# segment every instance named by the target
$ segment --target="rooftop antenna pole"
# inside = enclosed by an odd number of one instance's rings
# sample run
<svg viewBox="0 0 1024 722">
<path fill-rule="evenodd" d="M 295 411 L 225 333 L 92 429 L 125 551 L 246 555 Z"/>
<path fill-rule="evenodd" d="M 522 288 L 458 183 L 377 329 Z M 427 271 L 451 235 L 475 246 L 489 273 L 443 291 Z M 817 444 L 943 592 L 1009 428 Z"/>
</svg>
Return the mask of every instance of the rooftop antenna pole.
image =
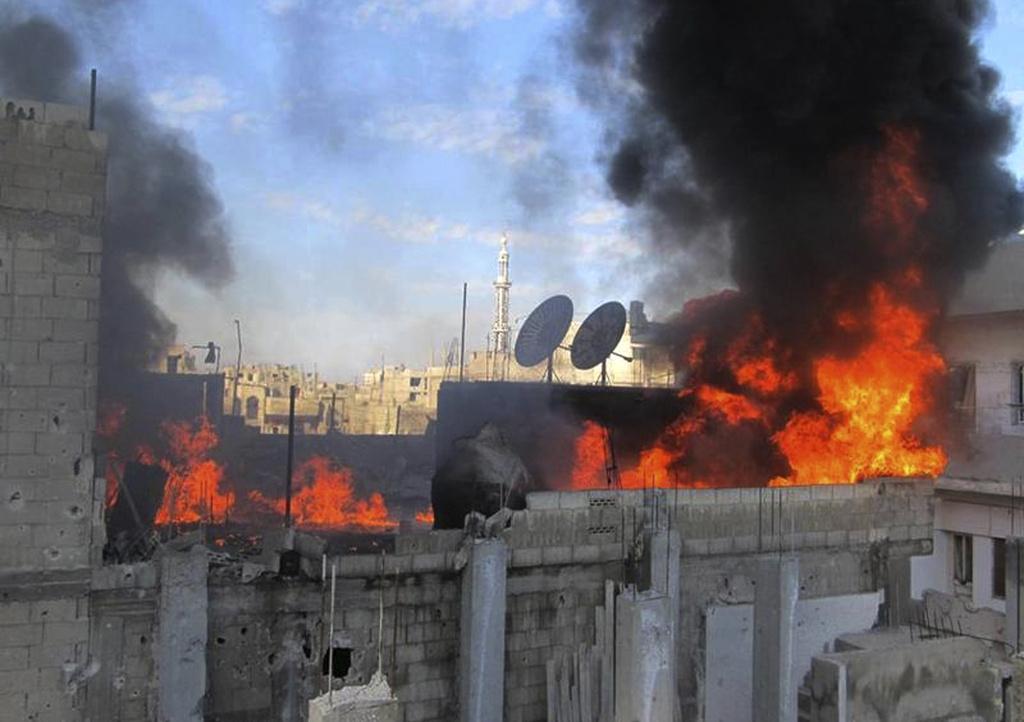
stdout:
<svg viewBox="0 0 1024 722">
<path fill-rule="evenodd" d="M 96 99 L 97 77 L 97 70 L 93 68 L 90 74 L 90 93 L 89 118 L 88 127 L 90 131 L 95 130 L 95 111 Z"/>
<path fill-rule="evenodd" d="M 239 409 L 238 388 L 242 355 L 242 339 L 239 319 L 235 319 L 234 322 L 236 327 L 237 339 L 237 353 L 235 375 L 233 386 L 232 409 L 232 415 L 239 415 Z"/>
<path fill-rule="evenodd" d="M 381 549 L 381 572 L 380 577 L 379 600 L 378 635 L 378 666 L 377 673 L 379 677 L 382 674 L 383 666 L 383 627 L 384 603 L 384 589 L 385 569 L 386 551 Z"/>
<path fill-rule="evenodd" d="M 464 378 L 464 364 L 465 342 L 466 317 L 467 301 L 467 295 L 468 283 L 464 282 L 463 287 L 462 310 L 460 346 L 460 356 L 459 379 L 459 383 L 462 383 Z"/>
<path fill-rule="evenodd" d="M 333 696 L 334 642 L 333 636 L 335 616 L 336 567 L 336 562 L 332 561 L 331 570 L 330 616 L 329 627 L 330 628 L 328 640 L 328 665 L 329 709 L 333 709 Z"/>
<path fill-rule="evenodd" d="M 289 414 L 287 456 L 286 486 L 285 509 L 285 526 L 290 528 L 292 521 L 291 512 L 292 490 L 293 462 L 294 437 L 295 406 L 297 391 L 297 385 L 291 384 L 289 392 Z"/>
</svg>

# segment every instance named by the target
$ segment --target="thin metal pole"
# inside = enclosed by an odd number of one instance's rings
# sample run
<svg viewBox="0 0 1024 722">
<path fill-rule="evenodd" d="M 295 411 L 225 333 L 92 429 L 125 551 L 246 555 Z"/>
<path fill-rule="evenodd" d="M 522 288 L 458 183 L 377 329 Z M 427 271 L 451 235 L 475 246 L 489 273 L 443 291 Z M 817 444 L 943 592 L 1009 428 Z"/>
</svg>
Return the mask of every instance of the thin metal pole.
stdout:
<svg viewBox="0 0 1024 722">
<path fill-rule="evenodd" d="M 297 385 L 290 385 L 289 398 L 289 414 L 287 456 L 286 487 L 285 510 L 285 526 L 290 527 L 292 522 L 291 511 L 293 464 L 294 436 L 295 405 L 297 390 Z"/>
<path fill-rule="evenodd" d="M 397 636 L 399 608 L 399 568 L 397 562 L 395 566 L 394 581 L 393 610 L 392 650 L 391 665 L 391 677 L 392 683 L 395 678 L 397 665 Z"/>
<path fill-rule="evenodd" d="M 331 401 L 330 414 L 329 432 L 333 432 L 335 428 L 336 398 L 337 395 L 336 392 L 332 392 L 332 397 Z"/>
<path fill-rule="evenodd" d="M 459 382 L 463 383 L 464 371 L 465 336 L 466 324 L 467 296 L 468 287 L 468 283 L 464 282 L 463 290 L 462 309 L 460 347 L 460 357 Z"/>
<path fill-rule="evenodd" d="M 381 549 L 381 571 L 379 580 L 380 584 L 379 589 L 379 608 L 378 631 L 378 676 L 382 674 L 383 664 L 383 626 L 384 604 L 384 590 L 385 568 L 386 551 Z"/>
<path fill-rule="evenodd" d="M 329 699 L 329 709 L 333 709 L 333 672 L 334 666 L 333 643 L 334 639 L 333 637 L 335 614 L 336 569 L 336 562 L 332 561 L 331 570 L 330 616 L 329 626 L 328 649 L 328 677 Z"/>
<path fill-rule="evenodd" d="M 238 351 L 237 355 L 235 375 L 233 387 L 232 410 L 232 415 L 239 415 L 239 410 L 238 387 L 239 382 L 242 353 L 242 340 L 239 320 L 235 318 L 234 322 L 236 326 Z"/>
<path fill-rule="evenodd" d="M 90 131 L 95 130 L 95 111 L 96 99 L 97 77 L 97 70 L 93 68 L 90 74 L 90 94 L 89 117 L 89 124 L 88 126 Z"/>
</svg>

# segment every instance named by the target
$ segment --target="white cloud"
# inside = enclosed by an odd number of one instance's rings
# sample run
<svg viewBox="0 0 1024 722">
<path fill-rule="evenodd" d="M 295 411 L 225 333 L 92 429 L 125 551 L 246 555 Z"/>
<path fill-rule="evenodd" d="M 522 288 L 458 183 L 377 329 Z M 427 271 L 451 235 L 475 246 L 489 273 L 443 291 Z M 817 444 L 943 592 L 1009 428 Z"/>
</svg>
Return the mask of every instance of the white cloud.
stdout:
<svg viewBox="0 0 1024 722">
<path fill-rule="evenodd" d="M 1015 89 L 1005 93 L 1005 95 L 1011 104 L 1020 107 L 1024 107 L 1024 89 Z"/>
<path fill-rule="evenodd" d="M 264 0 L 262 6 L 265 11 L 273 15 L 282 15 L 287 13 L 299 5 L 299 0 Z"/>
<path fill-rule="evenodd" d="M 514 116 L 499 109 L 458 110 L 437 104 L 423 104 L 412 106 L 391 108 L 363 125 L 363 132 L 370 136 L 397 142 L 406 142 L 432 149 L 496 157 L 513 165 L 535 157 L 543 151 L 543 143 L 539 140 L 527 137 L 518 132 Z"/>
<path fill-rule="evenodd" d="M 265 125 L 265 117 L 260 114 L 249 112 L 237 112 L 228 117 L 228 123 L 229 127 L 233 133 L 241 133 L 249 131 L 255 131 L 261 128 Z"/>
<path fill-rule="evenodd" d="M 507 19 L 532 9 L 538 6 L 551 17 L 560 17 L 562 10 L 560 4 L 553 0 L 459 0 L 363 0 L 354 11 L 354 19 L 360 23 L 373 23 L 385 29 L 432 20 L 449 27 L 468 28 L 485 21 Z"/>
<path fill-rule="evenodd" d="M 203 75 L 178 80 L 172 86 L 150 94 L 150 99 L 157 109 L 167 115 L 181 120 L 215 111 L 224 107 L 228 101 L 227 91 L 221 82 L 213 76 Z"/>
<path fill-rule="evenodd" d="M 333 226 L 341 226 L 344 221 L 342 215 L 331 205 L 321 200 L 284 192 L 272 192 L 265 195 L 270 208 L 295 213 L 314 221 Z"/>
</svg>

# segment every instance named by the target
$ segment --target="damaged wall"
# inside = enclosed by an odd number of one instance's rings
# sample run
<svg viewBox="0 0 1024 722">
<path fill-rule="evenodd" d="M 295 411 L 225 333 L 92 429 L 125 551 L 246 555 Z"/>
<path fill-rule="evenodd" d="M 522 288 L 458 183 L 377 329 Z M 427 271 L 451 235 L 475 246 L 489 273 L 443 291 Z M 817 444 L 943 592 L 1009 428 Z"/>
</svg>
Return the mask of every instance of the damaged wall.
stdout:
<svg viewBox="0 0 1024 722">
<path fill-rule="evenodd" d="M 677 679 L 685 719 L 702 719 L 708 663 L 707 608 L 751 604 L 757 559 L 779 546 L 800 555 L 801 606 L 818 609 L 836 603 L 830 598 L 869 593 L 875 600 L 886 579 L 886 559 L 928 552 L 932 527 L 926 523 L 932 498 L 929 484 L 900 481 L 847 487 L 793 488 L 776 492 L 772 504 L 756 490 L 682 490 L 678 493 L 604 492 L 529 494 L 526 511 L 512 513 L 509 525 L 496 530 L 510 551 L 506 585 L 504 720 L 541 721 L 547 716 L 546 663 L 595 642 L 595 613 L 604 600 L 605 580 L 645 583 L 642 567 L 626 559 L 646 517 L 682 536 Z M 452 530 L 397 535 L 394 554 L 347 554 L 337 557 L 337 597 L 334 642 L 346 684 L 365 684 L 377 667 L 378 611 L 383 597 L 383 670 L 401 704 L 405 722 L 441 722 L 458 718 L 458 669 L 464 532 Z M 208 588 L 205 718 L 219 722 L 283 718 L 304 713 L 307 700 L 323 689 L 329 585 L 304 576 L 290 578 L 213 553 Z M 137 648 L 126 632 L 153 591 L 134 590 L 141 600 L 133 609 L 122 600 L 103 604 L 103 619 L 123 610 L 122 658 L 128 660 Z M 135 697 L 119 691 L 115 697 L 124 722 L 146 719 L 140 698 L 153 690 L 135 687 Z M 853 626 L 862 628 L 872 605 L 864 601 Z M 814 635 L 813 645 L 834 631 L 830 628 Z M 306 567 L 320 569 L 319 558 Z M 128 678 L 125 691 L 138 683 Z"/>
<path fill-rule="evenodd" d="M 0 720 L 76 719 L 81 713 L 84 697 L 79 685 L 93 672 L 88 659 L 89 608 L 89 568 L 102 544 L 94 492 L 92 448 L 96 401 L 100 236 L 106 189 L 106 135 L 86 129 L 87 110 L 64 105 L 0 98 L 0 199 L 0 527 Z"/>
<path fill-rule="evenodd" d="M 814 659 L 808 686 L 810 692 L 809 711 L 812 722 L 852 722 L 858 720 L 897 719 L 901 720 L 964 719 L 1000 722 L 1003 718 L 1001 673 L 992 664 L 992 653 L 982 641 L 961 637 L 948 639 L 919 641 L 894 647 L 851 651 L 822 655 Z"/>
</svg>

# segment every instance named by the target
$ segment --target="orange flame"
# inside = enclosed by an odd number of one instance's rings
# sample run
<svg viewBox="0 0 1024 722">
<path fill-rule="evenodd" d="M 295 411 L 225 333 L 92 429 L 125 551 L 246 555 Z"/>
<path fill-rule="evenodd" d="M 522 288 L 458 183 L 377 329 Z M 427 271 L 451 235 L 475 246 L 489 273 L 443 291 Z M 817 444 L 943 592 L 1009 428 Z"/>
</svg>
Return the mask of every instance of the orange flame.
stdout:
<svg viewBox="0 0 1024 722">
<path fill-rule="evenodd" d="M 434 513 L 431 505 L 424 510 L 418 511 L 415 515 L 415 521 L 422 524 L 433 525 L 435 520 Z"/>
<path fill-rule="evenodd" d="M 315 529 L 360 529 L 376 531 L 387 531 L 397 526 L 397 522 L 392 519 L 381 494 L 373 491 L 368 500 L 357 499 L 351 481 L 351 471 L 324 456 L 313 456 L 301 464 L 296 470 L 294 479 L 299 489 L 293 494 L 291 510 L 293 522 L 297 527 Z M 285 511 L 285 499 L 270 499 L 256 490 L 249 494 L 250 500 L 283 515 Z"/>
<path fill-rule="evenodd" d="M 793 472 L 788 478 L 772 480 L 772 485 L 797 484 L 851 483 L 873 476 L 934 476 L 942 472 L 948 458 L 942 448 L 922 446 L 911 431 L 916 418 L 929 408 L 932 401 L 926 393 L 927 381 L 945 370 L 944 362 L 935 347 L 925 339 L 926 318 L 908 306 L 896 303 L 888 289 L 878 285 L 872 293 L 869 322 L 873 339 L 853 358 L 826 357 L 815 361 L 815 377 L 820 390 L 819 401 L 822 411 L 794 415 L 774 439 L 789 461 Z"/>
<path fill-rule="evenodd" d="M 235 493 L 219 489 L 224 476 L 222 465 L 207 457 L 220 441 L 207 416 L 202 416 L 193 423 L 170 421 L 163 423 L 161 429 L 168 446 L 169 458 L 159 460 L 159 464 L 168 474 L 162 502 L 153 522 L 158 525 L 197 523 L 204 520 L 213 521 L 226 518 L 235 501 Z"/>
<path fill-rule="evenodd" d="M 663 430 L 654 444 L 641 452 L 635 467 L 620 472 L 621 486 L 783 485 L 852 483 L 874 476 L 937 476 L 944 468 L 948 457 L 941 446 L 926 444 L 915 432 L 915 425 L 935 406 L 930 389 L 945 370 L 943 359 L 927 334 L 935 312 L 927 298 L 927 279 L 915 259 L 925 247 L 917 222 L 930 205 L 924 183 L 917 173 L 919 133 L 891 127 L 883 129 L 884 149 L 869 163 L 866 223 L 886 254 L 902 259 L 889 278 L 877 280 L 865 290 L 865 307 L 834 309 L 829 325 L 860 345 L 843 353 L 824 353 L 817 358 L 794 359 L 766 332 L 761 318 L 753 311 L 726 350 L 713 350 L 705 331 L 697 328 L 682 356 L 690 369 L 689 384 L 680 394 L 688 403 L 686 413 Z M 605 431 L 590 421 L 576 440 L 572 488 L 593 488 L 602 482 Z M 700 320 L 703 314 L 737 299 L 734 291 L 686 303 L 682 315 L 687 324 Z M 814 396 L 817 408 L 807 410 L 808 397 Z"/>
</svg>

